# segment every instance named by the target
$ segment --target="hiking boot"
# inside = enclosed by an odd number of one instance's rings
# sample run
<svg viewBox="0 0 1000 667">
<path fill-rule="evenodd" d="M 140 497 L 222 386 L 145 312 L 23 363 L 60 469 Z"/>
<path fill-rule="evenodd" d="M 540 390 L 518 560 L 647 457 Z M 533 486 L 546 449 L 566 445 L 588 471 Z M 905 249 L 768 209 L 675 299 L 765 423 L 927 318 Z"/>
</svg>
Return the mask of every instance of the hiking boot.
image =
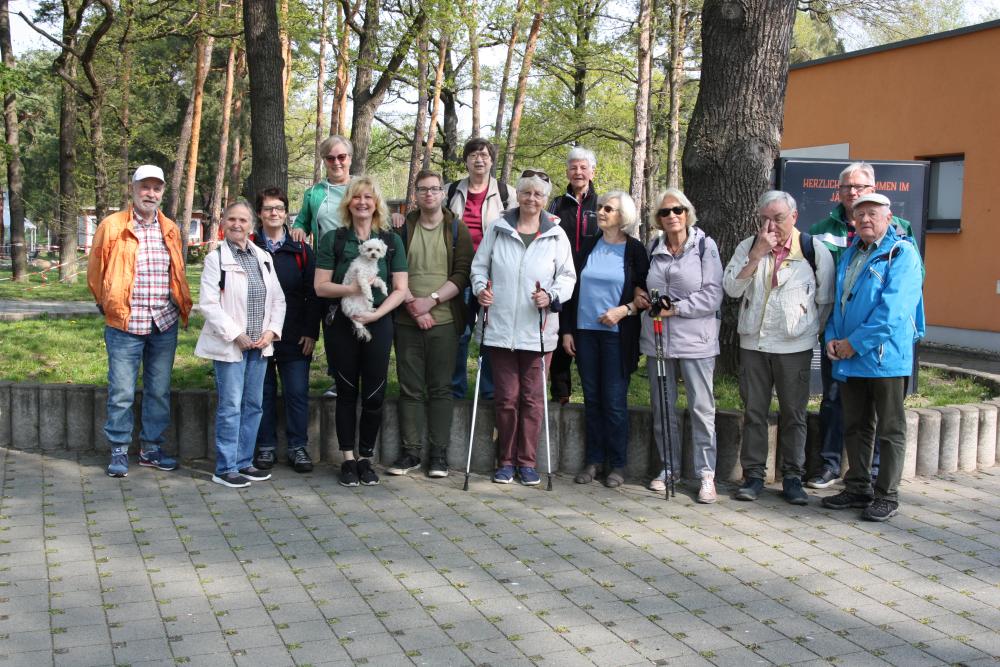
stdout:
<svg viewBox="0 0 1000 667">
<path fill-rule="evenodd" d="M 360 459 L 357 463 L 357 472 L 361 485 L 370 486 L 378 485 L 380 481 L 378 476 L 373 469 L 369 459 Z"/>
<path fill-rule="evenodd" d="M 140 452 L 139 457 L 139 465 L 145 467 L 150 467 L 165 471 L 171 471 L 177 469 L 178 465 L 176 458 L 167 456 L 160 447 Z"/>
<path fill-rule="evenodd" d="M 786 501 L 793 505 L 807 505 L 809 498 L 807 494 L 803 489 L 800 477 L 787 477 L 783 479 L 783 489 L 782 494 Z"/>
<path fill-rule="evenodd" d="M 263 470 L 270 470 L 273 466 L 276 460 L 275 449 L 259 449 L 253 461 L 253 465 L 257 468 Z"/>
<path fill-rule="evenodd" d="M 592 464 L 587 466 L 574 477 L 574 482 L 578 484 L 590 484 L 597 476 L 597 465 Z"/>
<path fill-rule="evenodd" d="M 354 487 L 359 486 L 358 467 L 358 462 L 352 459 L 350 460 L 346 460 L 342 463 L 339 481 L 340 485 L 347 487 Z"/>
<path fill-rule="evenodd" d="M 509 484 L 512 482 L 514 475 L 514 468 L 510 465 L 505 465 L 496 470 L 492 480 L 494 483 L 505 484 Z"/>
<path fill-rule="evenodd" d="M 752 478 L 747 478 L 742 486 L 739 488 L 734 497 L 738 500 L 749 501 L 756 501 L 764 487 L 764 479 L 754 477 Z"/>
<path fill-rule="evenodd" d="M 271 474 L 265 471 L 260 470 L 252 465 L 239 470 L 239 474 L 247 479 L 251 481 L 265 481 L 271 479 Z"/>
<path fill-rule="evenodd" d="M 325 398 L 337 398 L 336 384 L 334 383 L 329 386 L 323 393 L 322 396 Z"/>
<path fill-rule="evenodd" d="M 305 447 L 298 447 L 293 450 L 288 458 L 288 464 L 298 473 L 307 473 L 313 471 L 313 463 L 307 452 Z"/>
<path fill-rule="evenodd" d="M 822 498 L 821 505 L 826 508 L 838 510 L 850 508 L 867 508 L 873 501 L 872 497 L 866 495 L 854 493 L 847 490 L 844 490 L 835 495 Z"/>
<path fill-rule="evenodd" d="M 540 481 L 540 477 L 534 467 L 526 466 L 518 467 L 518 475 L 519 481 L 522 485 L 529 486 L 539 485 Z"/>
<path fill-rule="evenodd" d="M 717 502 L 717 494 L 714 482 L 714 473 L 710 472 L 702 472 L 701 482 L 697 498 L 697 503 L 710 504 Z"/>
<path fill-rule="evenodd" d="M 839 475 L 828 468 L 824 468 L 820 475 L 818 475 L 808 480 L 806 484 L 809 488 L 820 489 L 827 488 L 835 483 L 839 479 Z"/>
<path fill-rule="evenodd" d="M 443 457 L 432 457 L 430 463 L 427 476 L 431 478 L 444 478 L 448 476 L 449 470 L 447 460 Z"/>
<path fill-rule="evenodd" d="M 898 513 L 899 502 L 877 497 L 862 511 L 861 517 L 865 520 L 880 522 L 887 520 Z"/>
<path fill-rule="evenodd" d="M 607 488 L 617 488 L 624 483 L 624 468 L 613 468 L 605 479 L 604 484 Z"/>
<path fill-rule="evenodd" d="M 386 473 L 393 475 L 405 475 L 410 471 L 420 467 L 421 461 L 419 457 L 404 452 L 398 456 L 395 462 L 390 466 L 386 468 Z"/>
<path fill-rule="evenodd" d="M 122 446 L 111 448 L 111 458 L 109 466 L 107 468 L 107 476 L 115 478 L 122 478 L 127 476 L 129 463 L 127 454 L 128 446 Z"/>
<path fill-rule="evenodd" d="M 251 484 L 250 480 L 243 476 L 235 472 L 230 472 L 219 475 L 213 475 L 212 481 L 218 484 L 232 488 L 245 488 L 250 486 Z"/>
</svg>

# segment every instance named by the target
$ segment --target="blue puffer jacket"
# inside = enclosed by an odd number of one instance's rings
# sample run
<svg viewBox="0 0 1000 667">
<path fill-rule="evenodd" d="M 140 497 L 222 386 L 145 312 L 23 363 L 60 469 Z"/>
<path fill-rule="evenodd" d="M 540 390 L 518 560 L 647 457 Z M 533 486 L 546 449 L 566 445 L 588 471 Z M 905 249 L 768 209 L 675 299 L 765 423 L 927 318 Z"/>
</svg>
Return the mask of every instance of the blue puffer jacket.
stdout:
<svg viewBox="0 0 1000 667">
<path fill-rule="evenodd" d="M 894 228 L 889 227 L 879 246 L 875 248 L 858 277 L 843 309 L 841 305 L 845 275 L 852 258 L 858 250 L 859 239 L 845 252 L 838 265 L 834 306 L 825 331 L 825 341 L 847 338 L 856 353 L 852 358 L 833 362 L 833 377 L 842 381 L 849 377 L 898 377 L 911 375 L 913 368 L 913 348 L 916 341 L 923 337 L 925 331 L 922 293 L 923 271 L 919 253 L 913 244 L 899 236 Z"/>
</svg>

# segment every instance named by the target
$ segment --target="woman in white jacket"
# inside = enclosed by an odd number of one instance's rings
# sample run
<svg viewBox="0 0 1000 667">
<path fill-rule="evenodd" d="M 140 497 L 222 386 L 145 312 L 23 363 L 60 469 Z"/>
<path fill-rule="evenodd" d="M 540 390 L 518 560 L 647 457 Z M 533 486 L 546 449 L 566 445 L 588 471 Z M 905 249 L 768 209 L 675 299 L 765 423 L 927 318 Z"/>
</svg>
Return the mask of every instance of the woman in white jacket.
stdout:
<svg viewBox="0 0 1000 667">
<path fill-rule="evenodd" d="M 218 397 L 215 434 L 216 460 L 214 482 L 233 488 L 248 487 L 251 482 L 269 480 L 270 474 L 253 467 L 252 460 L 262 409 L 263 382 L 267 364 L 265 358 L 273 354 L 272 342 L 280 338 L 285 312 L 284 296 L 269 255 L 249 240 L 255 215 L 246 201 L 228 205 L 223 214 L 222 223 L 225 239 L 216 250 L 206 256 L 202 275 L 199 304 L 205 323 L 195 349 L 196 356 L 213 360 Z"/>
<path fill-rule="evenodd" d="M 516 475 L 522 484 L 535 485 L 540 482 L 536 467 L 536 454 L 546 396 L 541 363 L 548 363 L 558 342 L 558 314 L 561 304 L 571 298 L 576 279 L 570 243 L 555 217 L 545 212 L 552 185 L 548 175 L 539 170 L 524 170 L 516 186 L 518 207 L 508 211 L 490 225 L 476 253 L 471 270 L 472 289 L 482 306 L 489 309 L 485 326 L 485 343 L 493 369 L 496 421 L 499 438 L 498 467 L 493 479 L 497 483 L 509 484 Z"/>
</svg>

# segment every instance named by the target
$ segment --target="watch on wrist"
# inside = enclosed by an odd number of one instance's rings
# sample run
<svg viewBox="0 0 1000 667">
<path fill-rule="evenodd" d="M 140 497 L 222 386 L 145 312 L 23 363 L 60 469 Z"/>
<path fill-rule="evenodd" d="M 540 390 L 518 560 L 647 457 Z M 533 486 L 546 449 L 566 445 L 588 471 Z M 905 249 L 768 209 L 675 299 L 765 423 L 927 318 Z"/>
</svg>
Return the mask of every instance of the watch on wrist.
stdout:
<svg viewBox="0 0 1000 667">
<path fill-rule="evenodd" d="M 441 300 L 439 295 L 438 292 L 432 292 L 429 296 L 434 300 L 436 304 L 440 305 L 441 304 Z"/>
<path fill-rule="evenodd" d="M 626 303 L 625 306 L 627 310 L 627 316 L 632 316 L 634 313 L 633 307 L 630 303 Z"/>
</svg>

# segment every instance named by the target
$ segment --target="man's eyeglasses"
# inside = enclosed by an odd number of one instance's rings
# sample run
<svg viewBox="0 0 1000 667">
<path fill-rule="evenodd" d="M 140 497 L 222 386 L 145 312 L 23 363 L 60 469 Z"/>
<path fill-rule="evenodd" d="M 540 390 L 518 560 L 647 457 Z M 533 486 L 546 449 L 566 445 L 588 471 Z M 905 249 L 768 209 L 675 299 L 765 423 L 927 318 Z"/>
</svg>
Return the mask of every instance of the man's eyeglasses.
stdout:
<svg viewBox="0 0 1000 667">
<path fill-rule="evenodd" d="M 547 183 L 551 183 L 550 178 L 544 171 L 528 169 L 522 172 L 521 177 L 526 178 L 537 177 Z"/>
<path fill-rule="evenodd" d="M 875 186 L 872 184 L 841 184 L 839 187 L 839 191 L 843 193 L 848 193 L 855 192 L 862 193 L 869 190 L 873 190 Z"/>
<path fill-rule="evenodd" d="M 436 194 L 444 190 L 439 186 L 416 186 L 415 191 L 418 195 L 422 195 L 432 193 Z"/>
<path fill-rule="evenodd" d="M 673 207 L 668 207 L 660 208 L 657 212 L 657 216 L 661 218 L 666 218 L 672 213 L 675 215 L 679 216 L 687 212 L 687 208 L 680 206 L 675 206 Z"/>
<path fill-rule="evenodd" d="M 599 210 L 609 214 L 617 212 L 619 209 L 613 207 L 609 205 L 603 205 L 599 207 Z"/>
<path fill-rule="evenodd" d="M 324 156 L 324 160 L 329 164 L 333 164 L 335 162 L 345 163 L 350 157 L 350 154 L 346 153 L 335 155 L 328 155 Z"/>
<path fill-rule="evenodd" d="M 274 206 L 266 206 L 262 207 L 261 212 L 265 214 L 274 212 L 278 213 L 282 213 L 286 210 L 285 206 L 281 205 L 276 205 Z"/>
</svg>

